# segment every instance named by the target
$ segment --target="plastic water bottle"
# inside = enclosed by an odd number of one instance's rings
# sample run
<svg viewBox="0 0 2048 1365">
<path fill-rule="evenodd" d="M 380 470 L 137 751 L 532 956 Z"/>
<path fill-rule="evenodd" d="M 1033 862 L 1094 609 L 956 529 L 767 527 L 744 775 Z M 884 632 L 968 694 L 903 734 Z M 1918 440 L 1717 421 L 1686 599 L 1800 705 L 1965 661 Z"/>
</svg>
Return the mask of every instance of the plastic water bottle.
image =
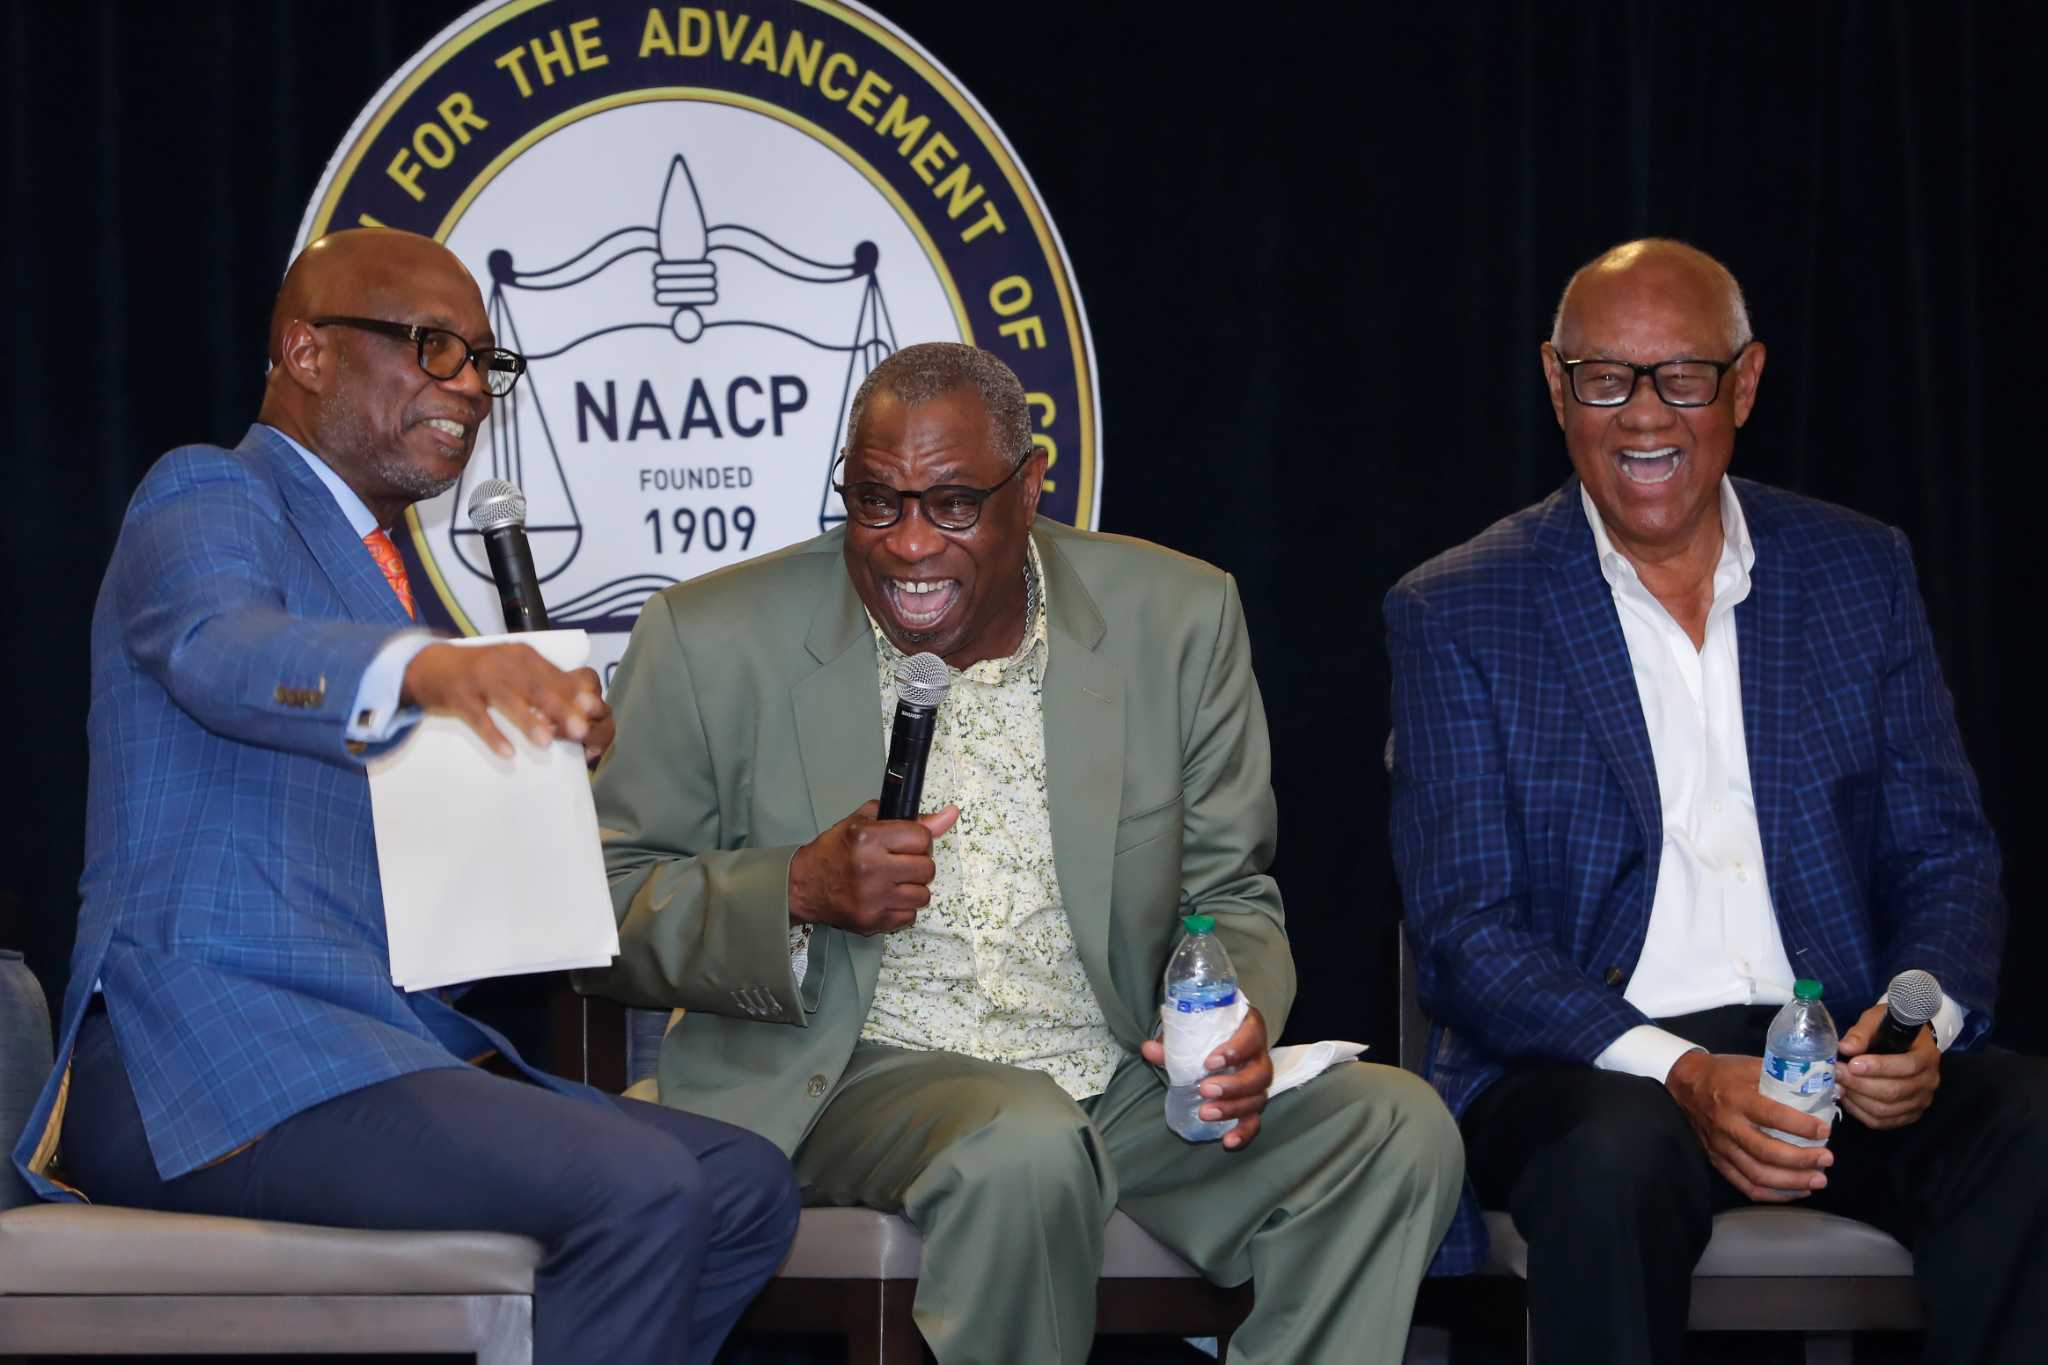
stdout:
<svg viewBox="0 0 2048 1365">
<path fill-rule="evenodd" d="M 1169 1085 L 1165 1100 L 1166 1121 L 1171 1130 L 1188 1142 L 1212 1142 L 1236 1126 L 1236 1120 L 1206 1121 L 1197 1116 L 1204 1099 L 1196 1088 L 1206 1076 L 1205 1061 L 1235 1030 L 1238 993 L 1235 973 L 1225 948 L 1213 934 L 1213 916 L 1197 914 L 1183 917 L 1186 934 L 1169 960 L 1164 979 L 1164 1044 Z"/>
<path fill-rule="evenodd" d="M 1795 998 L 1782 1007 L 1769 1026 L 1759 1085 L 1761 1095 L 1801 1112 L 1820 1117 L 1832 1124 L 1835 1120 L 1837 1090 L 1835 1072 L 1838 1037 L 1835 1025 L 1822 1000 L 1822 983 L 1813 979 L 1801 979 L 1795 983 Z M 1801 1147 L 1824 1146 L 1825 1140 L 1800 1137 L 1765 1127 L 1770 1136 Z"/>
</svg>

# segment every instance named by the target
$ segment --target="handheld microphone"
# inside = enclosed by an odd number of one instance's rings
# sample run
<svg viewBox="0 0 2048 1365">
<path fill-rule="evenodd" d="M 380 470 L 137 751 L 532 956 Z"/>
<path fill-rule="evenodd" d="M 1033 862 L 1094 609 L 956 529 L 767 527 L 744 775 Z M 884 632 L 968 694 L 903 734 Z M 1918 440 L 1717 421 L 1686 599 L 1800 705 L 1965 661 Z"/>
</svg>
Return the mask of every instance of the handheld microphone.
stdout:
<svg viewBox="0 0 2048 1365">
<path fill-rule="evenodd" d="M 1924 970 L 1908 970 L 1895 977 L 1889 986 L 1887 1012 L 1877 1029 L 1867 1049 L 1869 1053 L 1900 1053 L 1910 1050 L 1922 1029 L 1938 1012 L 1942 999 L 1942 992 L 1935 978 Z"/>
<path fill-rule="evenodd" d="M 508 632 L 546 631 L 550 628 L 525 530 L 527 506 L 523 493 L 511 482 L 493 479 L 479 483 L 470 496 L 467 511 L 473 526 L 483 537 Z"/>
<path fill-rule="evenodd" d="M 949 689 L 950 677 L 946 663 L 936 654 L 922 653 L 900 660 L 896 667 L 897 705 L 879 804 L 880 820 L 911 820 L 917 816 L 934 729 L 936 711 Z"/>
</svg>

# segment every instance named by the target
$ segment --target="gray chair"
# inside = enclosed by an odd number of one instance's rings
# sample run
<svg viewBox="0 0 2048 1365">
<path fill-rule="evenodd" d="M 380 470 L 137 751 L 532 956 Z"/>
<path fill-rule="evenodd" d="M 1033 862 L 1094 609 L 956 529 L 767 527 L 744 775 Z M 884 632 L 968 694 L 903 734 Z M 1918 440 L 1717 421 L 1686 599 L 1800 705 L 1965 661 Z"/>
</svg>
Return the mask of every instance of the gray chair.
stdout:
<svg viewBox="0 0 2048 1365">
<path fill-rule="evenodd" d="M 845 1336 L 851 1365 L 918 1365 L 925 1350 L 910 1315 L 923 1249 L 917 1230 L 901 1216 L 862 1208 L 806 1208 L 789 1261 L 743 1317 L 739 1330 Z M 1102 1283 L 1098 1296 L 1098 1334 L 1154 1334 L 1217 1338 L 1220 1354 L 1227 1354 L 1228 1339 L 1251 1308 L 1251 1287 L 1218 1288 L 1119 1211 L 1106 1225 Z M 623 1027 L 629 1093 L 652 1099 L 655 1058 L 671 1017 L 663 1011 L 627 1009 Z"/>
<path fill-rule="evenodd" d="M 1806 1209 L 1756 1207 L 1732 1210 L 1716 1217 L 1712 1237 L 1694 1273 L 1688 1326 L 1695 1331 L 1796 1331 L 1804 1333 L 1807 1365 L 1839 1365 L 1852 1359 L 1854 1331 L 1916 1330 L 1924 1326 L 1924 1316 L 1912 1274 L 1911 1254 L 1889 1235 L 1856 1220 Z M 1399 935 L 1400 1007 L 1399 1042 L 1402 1067 L 1421 1073 L 1425 1059 L 1429 1024 L 1419 1005 L 1414 957 L 1403 925 Z M 1491 1254 L 1480 1275 L 1527 1279 L 1528 1249 L 1506 1212 L 1485 1212 Z"/>
<path fill-rule="evenodd" d="M 532 1284 L 541 1249 L 528 1238 L 479 1232 L 370 1232 L 105 1207 L 36 1203 L 9 1169 L 0 1196 L 0 1355 L 473 1353 L 481 1365 L 526 1365 L 531 1359 Z M 51 1034 L 44 997 L 16 953 L 0 951 L 0 1128 L 10 1146 L 52 1062 Z"/>
</svg>

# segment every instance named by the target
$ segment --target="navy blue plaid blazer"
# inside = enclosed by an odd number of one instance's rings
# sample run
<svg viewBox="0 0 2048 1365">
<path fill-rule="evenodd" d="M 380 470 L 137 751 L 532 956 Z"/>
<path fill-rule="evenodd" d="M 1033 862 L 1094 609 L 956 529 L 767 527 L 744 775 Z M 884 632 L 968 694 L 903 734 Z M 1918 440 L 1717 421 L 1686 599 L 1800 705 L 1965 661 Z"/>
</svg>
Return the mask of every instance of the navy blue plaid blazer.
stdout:
<svg viewBox="0 0 2048 1365">
<path fill-rule="evenodd" d="M 364 669 L 409 618 L 339 506 L 297 452 L 268 427 L 255 426 L 235 451 L 202 445 L 171 451 L 148 472 L 129 505 L 93 620 L 86 859 L 78 930 L 54 1069 L 13 1157 L 44 1197 L 70 1197 L 43 1173 L 58 1129 L 70 1049 L 96 982 L 100 985 L 160 1176 L 170 1180 L 234 1149 L 298 1111 L 368 1084 L 423 1069 L 455 1066 L 495 1049 L 523 1067 L 505 1040 L 427 994 L 406 995 L 392 985 L 363 753 L 344 743 L 344 725 Z M 528 1071 L 538 1083 L 605 1102 L 592 1091 Z"/>
<path fill-rule="evenodd" d="M 1513 1061 L 1586 1064 L 1645 1016 L 1622 997 L 1646 936 L 1664 828 L 1648 733 L 1622 632 L 1574 478 L 1555 494 L 1408 574 L 1384 603 L 1393 680 L 1391 837 L 1431 1035 L 1428 1075 L 1457 1115 Z M 1854 1018 L 1905 968 L 1929 969 L 1969 1015 L 1957 1047 L 1973 1045 L 1990 1028 L 2005 921 L 1998 851 L 1956 728 L 1904 535 L 1851 511 L 1745 480 L 1734 481 L 1756 552 L 1750 595 L 1735 611 L 1747 751 L 1773 905 L 1790 961 L 1824 983 L 1838 1017 Z M 1471 1270 L 1484 1254 L 1484 1234 L 1469 1201 L 1438 1261 L 1439 1273 Z"/>
</svg>

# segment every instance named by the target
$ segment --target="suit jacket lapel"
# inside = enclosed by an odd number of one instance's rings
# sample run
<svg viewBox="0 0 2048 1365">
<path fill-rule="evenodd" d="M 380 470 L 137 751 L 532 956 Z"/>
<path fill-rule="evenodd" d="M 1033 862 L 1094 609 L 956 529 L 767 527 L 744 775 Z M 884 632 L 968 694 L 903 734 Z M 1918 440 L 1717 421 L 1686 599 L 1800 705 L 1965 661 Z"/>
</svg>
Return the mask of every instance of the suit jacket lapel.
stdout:
<svg viewBox="0 0 2048 1365">
<path fill-rule="evenodd" d="M 1535 548 L 1552 568 L 1536 585 L 1535 594 L 1553 652 L 1602 754 L 1621 785 L 1645 843 L 1646 895 L 1653 898 L 1662 839 L 1661 805 L 1646 722 L 1610 586 L 1600 570 L 1596 547 L 1581 501 L 1576 477 L 1553 497 L 1535 534 Z"/>
<path fill-rule="evenodd" d="M 882 743 L 878 666 L 871 628 L 838 555 L 820 556 L 831 578 L 813 617 L 805 646 L 821 666 L 792 689 L 799 749 L 817 831 L 823 831 L 878 794 L 886 753 Z M 824 937 L 845 942 L 863 998 L 872 993 L 882 954 L 881 938 L 827 932 Z M 814 968 L 827 964 L 832 949 L 814 932 L 811 958 Z"/>
<path fill-rule="evenodd" d="M 280 490 L 288 516 L 318 566 L 345 605 L 351 618 L 367 623 L 413 624 L 397 597 L 331 493 L 290 444 L 260 424 L 252 427 L 237 452 L 266 461 Z"/>
<path fill-rule="evenodd" d="M 1081 956 L 1105 1011 L 1125 1006 L 1107 987 L 1112 980 L 1108 964 L 1114 843 L 1123 787 L 1125 685 L 1121 669 L 1097 650 L 1106 633 L 1105 621 L 1077 573 L 1059 551 L 1056 534 L 1042 528 L 1033 531 L 1046 577 L 1049 660 L 1042 694 L 1049 811 L 1057 877 L 1064 906 Z M 1133 1018 L 1112 1022 L 1119 1032 L 1150 1033 Z"/>
<path fill-rule="evenodd" d="M 1745 741 L 1769 885 L 1776 891 L 1795 885 L 1795 871 L 1787 866 L 1790 810 L 1789 746 L 1797 741 L 1793 731 L 1802 701 L 1795 655 L 1799 649 L 1802 606 L 1795 566 L 1788 562 L 1791 547 L 1772 536 L 1767 493 L 1745 480 L 1736 487 L 1756 555 L 1749 595 L 1734 609 Z M 1774 894 L 1781 919 L 1792 908 Z"/>
</svg>

